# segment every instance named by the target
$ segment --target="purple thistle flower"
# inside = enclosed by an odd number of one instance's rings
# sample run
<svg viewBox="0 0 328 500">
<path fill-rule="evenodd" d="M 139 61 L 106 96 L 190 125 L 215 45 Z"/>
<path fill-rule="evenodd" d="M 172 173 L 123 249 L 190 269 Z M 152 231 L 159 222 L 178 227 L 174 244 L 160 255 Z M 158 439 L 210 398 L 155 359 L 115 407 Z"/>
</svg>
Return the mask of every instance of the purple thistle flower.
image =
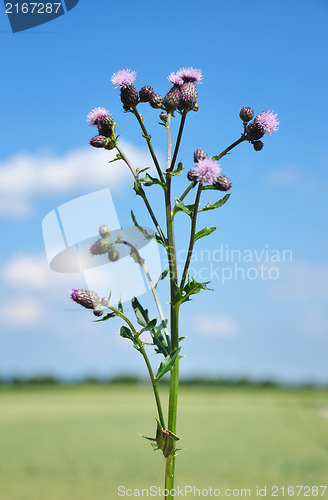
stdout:
<svg viewBox="0 0 328 500">
<path fill-rule="evenodd" d="M 203 184 L 207 183 L 212 185 L 221 171 L 219 164 L 215 160 L 208 158 L 205 159 L 200 160 L 196 163 L 196 167 L 192 171 L 195 177 L 195 179 Z"/>
<path fill-rule="evenodd" d="M 136 72 L 129 69 L 122 69 L 124 70 L 120 70 L 116 73 L 114 73 L 111 77 L 111 81 L 114 85 L 116 89 L 119 87 L 124 88 L 128 86 L 133 84 L 136 78 Z"/>
<path fill-rule="evenodd" d="M 202 74 L 202 71 L 198 69 L 194 69 L 193 67 L 184 67 L 179 70 L 176 74 L 176 75 L 182 79 L 184 83 L 189 82 L 201 82 L 199 81 L 203 78 Z"/>
<path fill-rule="evenodd" d="M 169 81 L 173 84 L 176 85 L 181 86 L 185 83 L 190 82 L 199 82 L 202 78 L 202 74 L 201 70 L 197 69 L 195 69 L 192 67 L 184 67 L 175 73 L 171 73 L 168 77 Z"/>
<path fill-rule="evenodd" d="M 275 114 L 271 111 L 270 110 L 266 112 L 263 112 L 257 116 L 254 120 L 254 122 L 259 124 L 264 132 L 268 134 L 269 136 L 273 132 L 278 130 L 278 126 L 280 122 L 277 119 L 277 114 Z"/>
<path fill-rule="evenodd" d="M 70 296 L 72 300 L 79 304 L 88 309 L 93 309 L 97 307 L 99 305 L 100 301 L 98 294 L 92 291 L 82 290 L 73 289 Z"/>
<path fill-rule="evenodd" d="M 94 126 L 99 124 L 99 122 L 103 121 L 105 118 L 110 117 L 112 118 L 108 110 L 102 107 L 98 107 L 94 109 L 87 115 L 87 120 L 90 124 L 90 125 Z"/>
<path fill-rule="evenodd" d="M 182 86 L 184 82 L 182 78 L 175 73 L 172 72 L 168 77 L 168 79 L 173 85 Z"/>
</svg>

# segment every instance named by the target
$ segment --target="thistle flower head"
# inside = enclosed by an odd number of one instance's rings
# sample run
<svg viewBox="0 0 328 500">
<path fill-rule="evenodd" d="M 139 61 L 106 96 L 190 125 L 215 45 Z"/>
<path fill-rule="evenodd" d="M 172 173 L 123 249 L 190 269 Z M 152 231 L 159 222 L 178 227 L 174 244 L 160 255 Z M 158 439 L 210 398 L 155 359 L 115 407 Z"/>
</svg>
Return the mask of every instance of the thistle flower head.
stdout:
<svg viewBox="0 0 328 500">
<path fill-rule="evenodd" d="M 197 161 L 195 168 L 191 171 L 194 173 L 195 179 L 203 184 L 213 184 L 215 181 L 221 170 L 218 163 L 215 160 L 208 158 Z"/>
<path fill-rule="evenodd" d="M 128 86 L 133 84 L 136 78 L 136 72 L 129 69 L 124 69 L 114 73 L 111 77 L 111 81 L 117 89 L 119 87 L 124 88 Z"/>
<path fill-rule="evenodd" d="M 191 82 L 199 82 L 203 78 L 201 70 L 197 69 L 195 69 L 192 67 L 184 67 L 175 73 L 171 73 L 168 77 L 168 80 L 174 85 L 182 86 L 184 83 Z"/>
<path fill-rule="evenodd" d="M 180 87 L 181 91 L 181 95 L 178 108 L 180 110 L 185 110 L 189 111 L 192 110 L 195 105 L 197 101 L 197 96 L 198 98 L 197 91 L 195 85 L 192 81 L 189 81 L 185 83 Z"/>
<path fill-rule="evenodd" d="M 163 104 L 167 111 L 172 111 L 176 110 L 179 105 L 181 97 L 181 93 L 180 86 L 181 85 L 175 84 L 173 86 L 166 95 L 163 100 Z"/>
<path fill-rule="evenodd" d="M 98 135 L 96 136 L 91 138 L 89 142 L 90 145 L 97 148 L 105 148 L 108 144 L 110 139 L 102 135 Z"/>
<path fill-rule="evenodd" d="M 71 292 L 70 296 L 73 301 L 79 304 L 88 309 L 93 309 L 97 307 L 99 305 L 100 301 L 98 294 L 92 291 L 82 290 L 73 289 Z"/>
<path fill-rule="evenodd" d="M 161 96 L 159 94 L 153 93 L 153 94 L 150 99 L 149 102 L 152 108 L 158 109 L 162 107 L 163 100 Z"/>
<path fill-rule="evenodd" d="M 208 158 L 208 156 L 205 152 L 205 151 L 200 148 L 198 148 L 194 153 L 194 162 L 195 164 L 199 162 L 201 160 Z"/>
<path fill-rule="evenodd" d="M 257 115 L 254 121 L 255 122 L 259 124 L 263 130 L 263 131 L 269 135 L 273 132 L 278 130 L 278 126 L 280 122 L 277 119 L 277 114 L 275 114 L 270 110 L 266 112 L 262 112 L 261 114 Z"/>
<path fill-rule="evenodd" d="M 152 87 L 148 86 L 143 86 L 139 91 L 139 98 L 141 102 L 149 102 L 153 95 L 154 95 L 154 91 Z"/>
<path fill-rule="evenodd" d="M 244 122 L 249 122 L 254 116 L 254 112 L 252 108 L 250 107 L 243 107 L 240 111 L 239 116 L 243 121 Z"/>
<path fill-rule="evenodd" d="M 108 240 L 101 237 L 101 238 L 91 245 L 89 249 L 92 256 L 93 255 L 100 255 L 104 254 L 108 252 L 111 246 L 111 245 Z"/>
<path fill-rule="evenodd" d="M 182 78 L 176 73 L 173 73 L 173 72 L 168 76 L 168 80 L 174 85 L 178 85 L 179 86 L 183 85 L 184 82 Z"/>
<path fill-rule="evenodd" d="M 221 174 L 219 174 L 215 180 L 215 181 L 213 184 L 214 188 L 217 190 L 223 191 L 227 191 L 231 188 L 232 184 L 230 179 L 227 177 Z"/>
<path fill-rule="evenodd" d="M 108 238 L 109 238 L 111 232 L 109 227 L 107 225 L 103 224 L 99 227 L 99 233 L 101 237 L 105 239 Z"/>
<path fill-rule="evenodd" d="M 196 69 L 192 67 L 184 67 L 179 70 L 176 74 L 176 75 L 182 79 L 184 83 L 189 82 L 200 82 L 203 77 L 202 75 L 202 71 L 198 69 Z"/>
<path fill-rule="evenodd" d="M 87 115 L 87 121 L 88 121 L 90 125 L 94 126 L 99 124 L 99 122 L 101 122 L 109 117 L 112 119 L 112 118 L 107 109 L 103 107 L 98 107 L 94 109 Z"/>
</svg>

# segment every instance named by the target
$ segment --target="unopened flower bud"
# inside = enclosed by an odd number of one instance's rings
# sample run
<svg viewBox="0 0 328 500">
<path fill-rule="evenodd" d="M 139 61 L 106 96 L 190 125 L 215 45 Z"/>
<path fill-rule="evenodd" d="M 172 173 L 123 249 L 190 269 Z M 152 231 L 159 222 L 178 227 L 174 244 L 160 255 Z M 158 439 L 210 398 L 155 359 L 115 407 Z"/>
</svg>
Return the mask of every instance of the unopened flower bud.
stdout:
<svg viewBox="0 0 328 500">
<path fill-rule="evenodd" d="M 101 237 L 105 239 L 109 237 L 111 232 L 108 226 L 104 224 L 102 224 L 99 228 L 99 233 Z"/>
<path fill-rule="evenodd" d="M 111 243 L 106 239 L 100 238 L 94 243 L 90 246 L 90 251 L 91 255 L 100 255 L 104 254 L 108 252 L 111 246 Z"/>
<path fill-rule="evenodd" d="M 187 179 L 190 181 L 194 181 L 197 180 L 197 176 L 195 171 L 194 170 L 193 168 L 192 170 L 188 171 L 187 175 Z"/>
<path fill-rule="evenodd" d="M 240 111 L 239 116 L 244 123 L 246 123 L 250 121 L 254 116 L 254 112 L 252 108 L 250 107 L 243 107 Z"/>
<path fill-rule="evenodd" d="M 219 174 L 215 180 L 213 184 L 214 188 L 217 190 L 223 191 L 227 191 L 231 188 L 232 184 L 229 178 L 221 174 Z"/>
<path fill-rule="evenodd" d="M 154 93 L 151 97 L 149 101 L 151 106 L 156 109 L 158 109 L 162 107 L 163 101 L 162 97 L 158 94 L 156 94 Z"/>
<path fill-rule="evenodd" d="M 138 92 L 135 87 L 131 84 L 124 87 L 121 87 L 121 100 L 123 104 L 124 109 L 127 110 L 131 107 L 133 107 L 137 105 L 138 101 Z"/>
<path fill-rule="evenodd" d="M 109 142 L 109 138 L 106 137 L 102 135 L 98 135 L 90 139 L 89 144 L 94 147 L 99 148 L 104 148 L 107 146 Z"/>
<path fill-rule="evenodd" d="M 99 306 L 98 306 L 94 308 L 93 313 L 95 316 L 99 317 L 103 315 L 103 311 L 101 307 Z"/>
<path fill-rule="evenodd" d="M 149 102 L 153 95 L 154 95 L 154 91 L 152 87 L 148 86 L 145 86 L 141 88 L 139 92 L 139 98 L 141 102 Z"/>
<path fill-rule="evenodd" d="M 192 110 L 192 111 L 197 112 L 199 110 L 199 106 L 197 102 L 193 107 Z"/>
<path fill-rule="evenodd" d="M 120 256 L 118 251 L 114 248 L 110 248 L 108 252 L 108 257 L 109 261 L 114 262 L 118 260 Z"/>
<path fill-rule="evenodd" d="M 195 105 L 197 101 L 197 96 L 198 98 L 197 91 L 195 85 L 192 81 L 183 84 L 180 89 L 181 91 L 181 96 L 178 108 L 180 110 L 192 110 Z"/>
<path fill-rule="evenodd" d="M 248 139 L 252 141 L 260 139 L 264 136 L 265 132 L 260 124 L 256 122 L 252 122 L 247 126 L 246 131 Z"/>
<path fill-rule="evenodd" d="M 82 290 L 73 289 L 70 296 L 72 300 L 79 304 L 88 309 L 93 309 L 97 307 L 99 305 L 100 301 L 98 294 L 92 291 Z"/>
<path fill-rule="evenodd" d="M 164 112 L 161 112 L 159 116 L 162 122 L 163 121 L 165 123 L 167 123 L 168 117 L 168 113 Z"/>
<path fill-rule="evenodd" d="M 200 148 L 198 148 L 194 153 L 194 163 L 198 163 L 198 161 L 208 158 L 208 156 L 205 152 L 205 151 Z"/>
<path fill-rule="evenodd" d="M 264 145 L 262 141 L 258 140 L 259 141 L 254 141 L 253 143 L 253 147 L 255 151 L 259 151 L 262 150 L 262 149 Z"/>
<path fill-rule="evenodd" d="M 181 95 L 180 86 L 178 85 L 174 85 L 166 95 L 163 100 L 163 104 L 166 110 L 170 112 L 172 112 L 178 108 L 180 101 Z"/>
</svg>

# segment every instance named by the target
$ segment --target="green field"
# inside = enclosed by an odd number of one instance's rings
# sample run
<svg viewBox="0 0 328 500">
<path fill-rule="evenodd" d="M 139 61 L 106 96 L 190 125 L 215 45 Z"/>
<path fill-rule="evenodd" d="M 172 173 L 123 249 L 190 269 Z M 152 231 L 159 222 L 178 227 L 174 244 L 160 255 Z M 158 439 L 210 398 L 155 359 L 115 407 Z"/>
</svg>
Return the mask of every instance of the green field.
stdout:
<svg viewBox="0 0 328 500">
<path fill-rule="evenodd" d="M 152 450 L 148 443 L 137 434 L 153 435 L 155 430 L 155 412 L 150 386 L 95 386 L 0 389 L 0 500 L 108 500 L 118 498 L 118 485 L 136 489 L 162 486 L 164 465 L 162 455 Z M 271 495 L 271 486 L 310 485 L 328 485 L 328 390 L 312 389 L 197 387 L 181 387 L 179 416 L 179 432 L 182 449 L 177 460 L 177 485 L 194 485 L 200 488 L 240 489 L 250 488 L 252 497 L 256 498 L 256 486 L 267 486 L 267 496 Z M 328 489 L 322 498 L 328 498 Z M 283 498 L 281 489 L 277 496 Z"/>
</svg>

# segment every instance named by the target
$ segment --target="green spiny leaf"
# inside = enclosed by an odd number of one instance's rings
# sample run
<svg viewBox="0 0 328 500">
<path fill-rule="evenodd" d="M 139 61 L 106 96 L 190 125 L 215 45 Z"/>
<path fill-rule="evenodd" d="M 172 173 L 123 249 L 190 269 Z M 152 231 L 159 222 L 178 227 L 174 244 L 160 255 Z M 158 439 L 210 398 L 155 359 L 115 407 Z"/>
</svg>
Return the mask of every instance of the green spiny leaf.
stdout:
<svg viewBox="0 0 328 500">
<path fill-rule="evenodd" d="M 175 204 L 178 210 L 178 211 L 182 211 L 186 213 L 187 215 L 191 216 L 192 214 L 192 213 L 188 207 L 188 206 L 185 205 L 181 200 L 176 198 L 175 200 Z"/>
<path fill-rule="evenodd" d="M 165 269 L 161 274 L 155 285 L 155 289 L 156 288 L 161 280 L 165 279 L 168 273 L 169 273 L 169 269 Z"/>
<path fill-rule="evenodd" d="M 228 194 L 226 195 L 215 203 L 213 204 L 210 202 L 203 208 L 198 211 L 200 212 L 204 212 L 209 210 L 213 210 L 222 206 L 227 202 L 230 196 L 230 194 Z"/>
<path fill-rule="evenodd" d="M 176 360 L 181 348 L 178 348 L 167 356 L 164 359 L 161 363 L 158 369 L 156 376 L 156 380 L 157 382 L 169 371 L 170 371 L 174 364 Z"/>
<path fill-rule="evenodd" d="M 218 228 L 216 227 L 206 227 L 196 233 L 195 236 L 194 240 L 195 242 L 199 239 L 211 234 L 213 232 Z"/>
<path fill-rule="evenodd" d="M 167 174 L 169 176 L 179 176 L 182 172 L 184 169 L 182 162 L 179 162 L 176 169 L 172 171 L 168 171 Z"/>
</svg>

